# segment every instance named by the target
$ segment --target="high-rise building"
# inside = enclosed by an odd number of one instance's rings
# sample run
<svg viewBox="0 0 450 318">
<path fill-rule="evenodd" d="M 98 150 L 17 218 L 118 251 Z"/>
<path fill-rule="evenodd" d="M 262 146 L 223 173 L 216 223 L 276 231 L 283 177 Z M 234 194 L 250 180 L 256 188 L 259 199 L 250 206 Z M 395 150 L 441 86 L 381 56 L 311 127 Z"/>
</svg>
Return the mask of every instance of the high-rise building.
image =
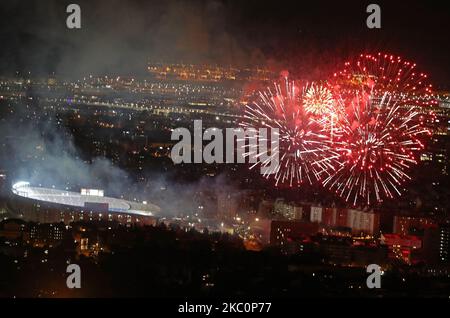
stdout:
<svg viewBox="0 0 450 318">
<path fill-rule="evenodd" d="M 432 227 L 437 225 L 432 219 L 424 217 L 399 216 L 394 216 L 394 233 L 402 235 L 415 235 L 417 231 L 422 231 L 427 228 Z"/>
<path fill-rule="evenodd" d="M 348 211 L 349 210 L 345 209 L 338 208 L 337 211 L 335 224 L 333 225 L 340 227 L 348 227 L 347 218 L 348 220 Z"/>
<path fill-rule="evenodd" d="M 302 220 L 303 216 L 303 207 L 299 205 L 294 205 L 294 219 L 297 220 Z"/>
<path fill-rule="evenodd" d="M 427 265 L 431 265 L 435 264 L 439 262 L 440 246 L 440 235 L 439 237 L 440 232 L 438 227 L 428 227 L 423 230 L 422 245 L 422 249 L 423 259 Z"/>
<path fill-rule="evenodd" d="M 379 231 L 380 223 L 380 218 L 377 213 L 361 211 L 359 210 L 349 209 L 347 217 L 347 227 L 350 227 L 354 233 L 361 232 L 372 235 L 377 233 Z"/>
<path fill-rule="evenodd" d="M 322 207 L 318 206 L 311 206 L 310 221 L 313 222 L 321 223 L 322 221 L 322 214 L 323 210 Z"/>
<path fill-rule="evenodd" d="M 439 228 L 439 258 L 440 262 L 444 263 L 448 263 L 450 260 L 450 225 L 446 224 L 445 225 L 441 225 Z"/>
<path fill-rule="evenodd" d="M 323 224 L 327 226 L 336 226 L 337 214 L 337 208 L 331 207 L 325 207 L 327 208 L 323 208 L 322 217 L 322 224 Z"/>
<path fill-rule="evenodd" d="M 55 243 L 56 242 L 60 242 L 63 238 L 64 233 L 65 229 L 65 225 L 63 223 L 51 224 L 53 223 L 45 224 L 41 224 L 35 223 L 30 226 L 30 233 L 29 237 L 31 241 L 35 244 L 42 244 L 42 245 Z"/>
<path fill-rule="evenodd" d="M 280 199 L 276 199 L 275 204 L 274 202 L 273 212 L 275 215 L 280 216 L 286 219 L 290 220 L 294 220 L 296 215 L 295 214 L 295 207 L 293 204 L 287 203 L 284 199 L 278 198 Z"/>
<path fill-rule="evenodd" d="M 231 219 L 236 216 L 237 212 L 238 212 L 239 200 L 239 195 L 227 192 L 223 193 L 219 193 L 217 196 L 217 201 L 218 217 L 221 219 Z"/>
<path fill-rule="evenodd" d="M 270 240 L 270 244 L 277 245 L 285 245 L 287 242 L 299 239 L 308 236 L 316 234 L 319 230 L 319 224 L 300 221 L 272 221 L 271 224 Z"/>
<path fill-rule="evenodd" d="M 303 204 L 302 207 L 302 220 L 307 221 L 309 222 L 311 218 L 311 205 L 307 204 Z"/>
</svg>

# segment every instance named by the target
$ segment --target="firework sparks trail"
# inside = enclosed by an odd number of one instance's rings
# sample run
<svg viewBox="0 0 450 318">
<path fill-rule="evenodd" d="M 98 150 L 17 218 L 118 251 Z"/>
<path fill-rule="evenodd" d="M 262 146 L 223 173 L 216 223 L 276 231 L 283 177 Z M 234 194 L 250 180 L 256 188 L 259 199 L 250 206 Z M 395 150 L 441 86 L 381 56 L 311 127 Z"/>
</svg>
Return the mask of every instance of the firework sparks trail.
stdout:
<svg viewBox="0 0 450 318">
<path fill-rule="evenodd" d="M 333 108 L 333 96 L 331 90 L 326 87 L 326 86 L 315 83 L 313 83 L 306 87 L 303 99 L 303 102 L 305 110 L 306 111 L 311 114 L 321 116 L 326 114 L 330 112 Z"/>
<path fill-rule="evenodd" d="M 417 159 L 423 150 L 425 137 L 431 135 L 431 130 L 427 128 L 427 124 L 434 121 L 435 116 L 431 110 L 425 106 L 436 105 L 436 100 L 432 92 L 432 85 L 427 82 L 427 75 L 418 71 L 416 65 L 397 56 L 379 53 L 375 55 L 362 54 L 354 61 L 345 63 L 344 69 L 327 81 L 311 83 L 300 88 L 296 82 L 291 81 L 285 76 L 271 87 L 256 93 L 253 103 L 247 104 L 241 126 L 248 128 L 278 128 L 280 143 L 270 156 L 279 155 L 279 162 L 274 175 L 276 185 L 298 186 L 306 180 L 311 184 L 316 181 L 348 202 L 354 205 L 371 205 L 402 194 L 404 183 L 411 178 L 409 174 L 412 167 L 418 164 Z M 260 156 L 257 146 L 246 145 L 246 156 L 252 157 Z M 255 163 L 251 168 L 259 164 L 268 165 L 269 158 L 260 163 Z M 270 141 L 266 136 L 261 136 L 265 141 Z"/>
<path fill-rule="evenodd" d="M 274 172 L 275 185 L 297 186 L 306 181 L 310 184 L 324 177 L 338 166 L 336 159 L 339 155 L 332 147 L 328 133 L 320 123 L 306 111 L 303 101 L 304 91 L 293 81 L 289 81 L 287 77 L 283 77 L 270 88 L 258 92 L 254 101 L 246 106 L 244 120 L 240 125 L 246 128 L 279 128 L 279 148 L 275 149 L 272 155 L 279 155 L 279 163 Z M 260 155 L 255 146 L 248 144 L 246 148 L 246 156 L 250 157 Z M 266 165 L 269 161 L 267 160 L 259 164 Z M 260 163 L 255 163 L 252 168 Z"/>
<path fill-rule="evenodd" d="M 345 110 L 344 101 L 339 93 L 334 96 L 330 86 L 316 83 L 311 84 L 306 86 L 304 90 L 303 99 L 303 104 L 306 112 L 311 116 L 312 120 L 317 122 L 321 126 L 328 132 L 331 140 L 332 141 L 336 135 L 340 135 L 340 129 L 339 120 L 344 114 Z"/>
<path fill-rule="evenodd" d="M 417 70 L 417 64 L 405 60 L 401 57 L 383 53 L 379 53 L 374 55 L 368 54 L 361 54 L 356 60 L 345 63 L 344 69 L 339 72 L 335 73 L 332 80 L 338 84 L 357 86 L 358 88 L 363 87 L 376 96 L 381 97 L 385 92 L 389 92 L 396 99 L 398 103 L 406 103 L 419 106 L 428 106 L 436 103 L 435 99 L 432 93 L 432 86 L 428 81 L 428 75 Z"/>
<path fill-rule="evenodd" d="M 381 97 L 361 91 L 355 97 L 350 103 L 354 114 L 345 118 L 342 127 L 342 135 L 339 140 L 334 143 L 336 151 L 341 154 L 339 160 L 342 164 L 335 172 L 324 179 L 323 185 L 354 205 L 361 203 L 369 205 L 375 202 L 381 202 L 385 197 L 392 198 L 396 195 L 401 195 L 401 185 L 410 178 L 408 171 L 412 166 L 417 164 L 417 156 L 424 147 L 421 138 L 431 132 L 423 126 L 421 114 L 418 107 L 402 107 L 393 94 L 385 92 Z"/>
</svg>

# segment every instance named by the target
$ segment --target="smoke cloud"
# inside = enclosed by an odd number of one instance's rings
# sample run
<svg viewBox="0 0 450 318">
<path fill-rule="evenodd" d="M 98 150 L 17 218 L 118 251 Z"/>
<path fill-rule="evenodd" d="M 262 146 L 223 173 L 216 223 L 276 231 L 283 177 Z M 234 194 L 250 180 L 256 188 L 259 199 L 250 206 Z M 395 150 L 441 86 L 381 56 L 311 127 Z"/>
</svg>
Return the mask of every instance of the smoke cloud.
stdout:
<svg viewBox="0 0 450 318">
<path fill-rule="evenodd" d="M 78 148 L 70 130 L 62 125 L 56 115 L 49 115 L 44 120 L 32 120 L 30 108 L 21 104 L 14 104 L 13 113 L 0 120 L 0 135 L 3 139 L 0 155 L 0 168 L 6 171 L 11 184 L 20 181 L 27 181 L 36 186 L 51 187 L 76 191 L 83 187 L 104 189 L 107 196 L 120 197 L 130 200 L 149 201 L 160 206 L 164 215 L 191 214 L 198 211 L 198 206 L 217 207 L 217 196 L 223 192 L 236 193 L 240 191 L 238 186 L 223 175 L 213 177 L 204 177 L 195 181 L 177 181 L 174 177 L 173 172 L 148 171 L 145 176 L 145 182 L 138 181 L 134 175 L 112 163 L 110 159 L 103 157 L 93 157 L 84 153 Z"/>
<path fill-rule="evenodd" d="M 134 1 L 102 0 L 98 1 L 82 0 L 75 2 L 81 6 L 81 29 L 67 29 L 66 24 L 66 6 L 71 2 L 65 1 L 8 1 L 0 3 L 2 14 L 0 37 L 8 40 L 8 44 L 0 53 L 0 70 L 16 71 L 48 74 L 54 72 L 59 75 L 78 77 L 89 74 L 130 74 L 137 75 L 145 73 L 147 61 L 190 62 L 235 64 L 247 64 L 253 61 L 262 63 L 264 58 L 257 49 L 252 49 L 228 31 L 231 23 L 225 15 L 224 5 L 218 1 Z M 8 20 L 8 16 L 17 17 L 13 24 Z"/>
</svg>

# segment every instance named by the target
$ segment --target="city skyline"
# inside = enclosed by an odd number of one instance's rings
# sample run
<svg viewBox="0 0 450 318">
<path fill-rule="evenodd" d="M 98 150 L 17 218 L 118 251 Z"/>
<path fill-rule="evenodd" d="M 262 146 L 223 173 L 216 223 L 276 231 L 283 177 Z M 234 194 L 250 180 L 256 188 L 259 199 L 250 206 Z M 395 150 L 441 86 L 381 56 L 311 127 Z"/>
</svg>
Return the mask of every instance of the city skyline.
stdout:
<svg viewBox="0 0 450 318">
<path fill-rule="evenodd" d="M 221 300 L 227 297 L 266 297 L 270 300 L 287 299 L 298 305 L 306 298 L 448 298 L 450 290 L 450 65 L 447 21 L 450 17 L 448 5 L 412 1 L 407 5 L 379 0 L 372 14 L 366 1 L 330 2 L 201 0 L 139 1 L 83 1 L 76 2 L 11 0 L 0 3 L 0 248 L 0 298 L 67 298 L 126 297 L 173 298 L 179 313 L 191 310 L 212 313 L 220 307 L 202 307 L 197 299 Z M 249 312 L 258 309 L 250 301 L 238 307 Z M 367 18 L 373 14 L 382 23 L 374 27 Z"/>
</svg>

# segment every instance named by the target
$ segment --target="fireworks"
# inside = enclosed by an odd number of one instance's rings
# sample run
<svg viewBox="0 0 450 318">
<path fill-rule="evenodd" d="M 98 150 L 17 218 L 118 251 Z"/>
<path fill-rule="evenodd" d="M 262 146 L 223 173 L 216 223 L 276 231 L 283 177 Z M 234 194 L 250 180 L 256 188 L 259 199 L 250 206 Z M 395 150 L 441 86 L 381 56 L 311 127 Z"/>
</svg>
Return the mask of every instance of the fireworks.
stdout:
<svg viewBox="0 0 450 318">
<path fill-rule="evenodd" d="M 335 173 L 324 180 L 323 185 L 334 191 L 340 196 L 354 205 L 361 203 L 369 205 L 375 202 L 381 202 L 384 197 L 392 198 L 396 195 L 401 195 L 400 186 L 410 178 L 407 173 L 410 168 L 417 163 L 416 159 L 418 154 L 425 146 L 419 139 L 430 132 L 422 126 L 421 115 L 417 107 L 402 108 L 394 99 L 391 93 L 386 93 L 379 99 L 361 91 L 351 103 L 354 113 L 353 117 L 347 119 L 342 129 L 343 135 L 339 142 L 335 146 L 337 151 L 341 153 L 340 162 L 344 164 Z"/>
<path fill-rule="evenodd" d="M 336 135 L 340 135 L 340 130 L 339 119 L 344 116 L 345 107 L 344 100 L 338 91 L 337 94 L 333 93 L 328 85 L 324 85 L 316 83 L 312 83 L 304 89 L 303 100 L 304 109 L 308 113 L 312 120 L 322 127 L 326 131 L 330 137 L 330 141 L 332 141 Z"/>
<path fill-rule="evenodd" d="M 423 139 L 432 133 L 425 127 L 425 122 L 434 114 L 421 106 L 434 104 L 431 86 L 427 81 L 427 75 L 416 70 L 416 64 L 406 61 L 399 57 L 380 53 L 376 55 L 360 55 L 355 63 L 347 62 L 343 71 L 336 73 L 330 81 L 310 84 L 302 87 L 284 77 L 271 88 L 258 92 L 253 103 L 247 105 L 242 126 L 247 127 L 278 128 L 280 143 L 276 153 L 279 157 L 279 162 L 274 175 L 276 185 L 299 186 L 305 179 L 311 184 L 315 181 L 353 205 L 371 205 L 402 194 L 404 183 L 410 179 L 409 173 L 424 148 Z M 256 149 L 247 146 L 247 156 L 257 155 Z"/>
<path fill-rule="evenodd" d="M 378 53 L 377 55 L 362 54 L 355 62 L 347 62 L 343 71 L 335 74 L 332 81 L 336 90 L 334 99 L 346 109 L 339 118 L 339 136 L 335 139 L 334 148 L 342 154 L 338 161 L 343 164 L 331 175 L 324 180 L 323 185 L 332 190 L 349 202 L 355 205 L 359 203 L 369 205 L 401 194 L 402 185 L 410 178 L 408 174 L 411 167 L 417 164 L 416 159 L 424 147 L 421 140 L 430 133 L 424 126 L 424 113 L 432 114 L 420 107 L 433 104 L 432 85 L 427 82 L 427 75 L 418 71 L 416 64 L 392 55 Z"/>
<path fill-rule="evenodd" d="M 354 61 L 346 62 L 343 70 L 334 74 L 334 82 L 344 87 L 358 88 L 362 88 L 379 97 L 388 91 L 399 102 L 415 105 L 429 105 L 434 103 L 432 92 L 432 86 L 428 81 L 428 75 L 418 70 L 416 64 L 405 60 L 398 56 L 387 54 L 379 53 L 375 55 L 362 54 Z"/>
<path fill-rule="evenodd" d="M 246 107 L 244 122 L 240 124 L 245 127 L 264 128 L 279 128 L 279 149 L 275 149 L 279 158 L 279 163 L 275 171 L 274 177 L 276 186 L 282 184 L 292 186 L 298 185 L 306 181 L 311 184 L 315 181 L 321 179 L 330 169 L 334 169 L 332 162 L 338 154 L 334 152 L 330 144 L 330 139 L 322 126 L 307 113 L 303 104 L 303 91 L 294 81 L 289 81 L 287 77 L 283 77 L 280 81 L 275 83 L 274 86 L 258 93 L 255 101 Z M 256 156 L 256 149 L 248 146 L 247 156 Z"/>
<path fill-rule="evenodd" d="M 306 92 L 303 98 L 303 102 L 305 110 L 310 114 L 317 115 L 321 116 L 330 112 L 333 108 L 333 99 L 332 92 L 325 86 L 318 84 L 313 83 L 305 90 Z"/>
<path fill-rule="evenodd" d="M 417 164 L 417 160 L 424 148 L 423 140 L 432 133 L 425 126 L 425 122 L 433 116 L 432 112 L 421 107 L 435 103 L 427 75 L 416 70 L 416 64 L 406 61 L 399 57 L 379 53 L 375 55 L 360 55 L 356 62 L 347 62 L 343 71 L 334 74 L 331 80 L 320 83 L 313 83 L 302 87 L 285 76 L 272 87 L 257 93 L 253 102 L 246 106 L 244 120 L 241 125 L 247 128 L 278 128 L 280 142 L 275 154 L 279 156 L 279 163 L 273 176 L 277 185 L 299 186 L 306 180 L 311 184 L 315 181 L 353 205 L 371 205 L 402 194 L 404 183 L 411 179 L 409 173 L 412 167 Z M 256 156 L 258 150 L 246 145 L 246 156 Z"/>
</svg>

